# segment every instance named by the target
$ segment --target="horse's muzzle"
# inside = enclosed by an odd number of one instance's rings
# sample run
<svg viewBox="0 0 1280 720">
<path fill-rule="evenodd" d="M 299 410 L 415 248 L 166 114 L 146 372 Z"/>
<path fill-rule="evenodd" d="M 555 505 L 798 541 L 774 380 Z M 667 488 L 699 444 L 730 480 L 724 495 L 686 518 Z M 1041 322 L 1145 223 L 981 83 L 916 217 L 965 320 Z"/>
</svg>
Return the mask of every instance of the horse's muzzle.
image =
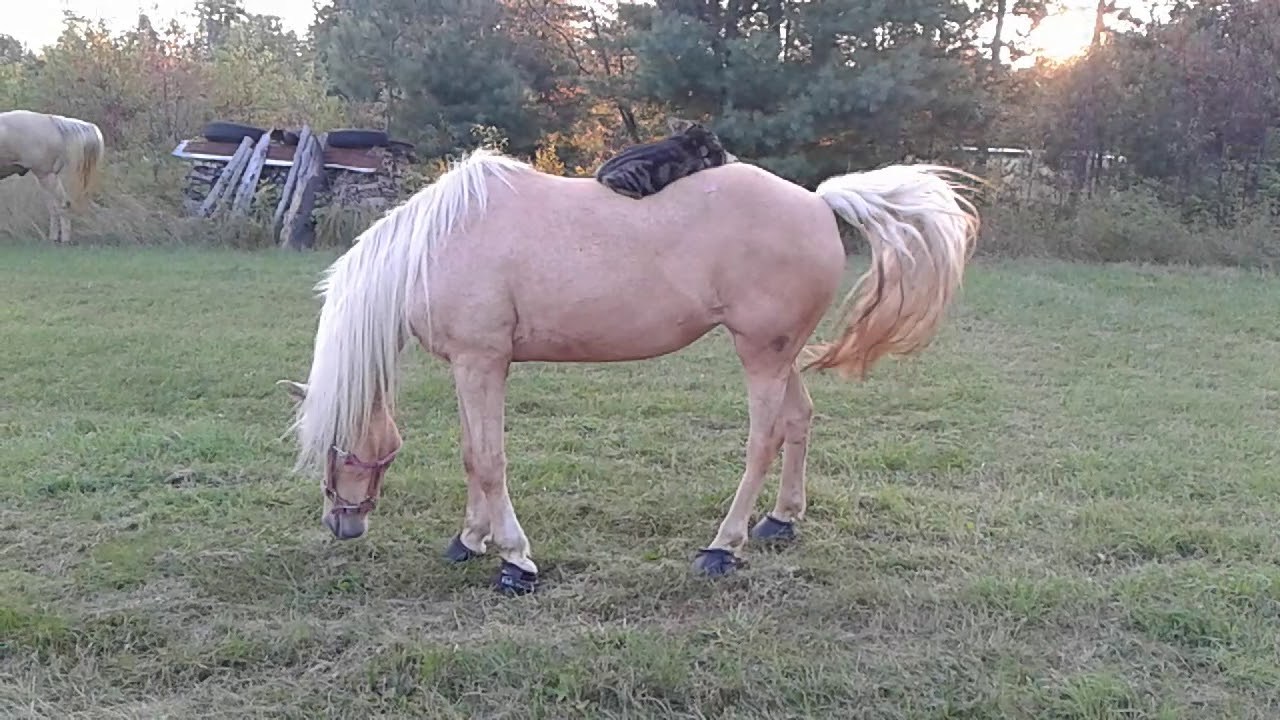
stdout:
<svg viewBox="0 0 1280 720">
<path fill-rule="evenodd" d="M 361 537 L 367 530 L 368 519 L 366 514 L 361 514 L 342 512 L 327 512 L 323 518 L 323 523 L 333 534 L 338 540 L 349 540 Z"/>
</svg>

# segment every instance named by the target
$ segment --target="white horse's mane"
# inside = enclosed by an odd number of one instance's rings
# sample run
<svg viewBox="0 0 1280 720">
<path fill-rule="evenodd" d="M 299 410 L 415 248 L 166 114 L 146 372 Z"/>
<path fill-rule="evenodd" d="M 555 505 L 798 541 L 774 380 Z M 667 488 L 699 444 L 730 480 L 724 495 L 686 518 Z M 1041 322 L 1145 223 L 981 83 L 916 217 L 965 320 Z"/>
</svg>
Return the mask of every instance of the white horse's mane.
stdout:
<svg viewBox="0 0 1280 720">
<path fill-rule="evenodd" d="M 399 352 L 409 334 L 408 311 L 414 301 L 426 299 L 430 332 L 428 271 L 448 238 L 461 230 L 463 221 L 486 209 L 490 176 L 509 184 L 506 173 L 533 171 L 528 163 L 482 148 L 463 156 L 435 181 L 380 218 L 358 237 L 351 248 L 327 268 L 315 289 L 323 298 L 305 398 L 300 402 L 293 427 L 299 444 L 297 469 L 322 470 L 331 446 L 347 450 L 359 439 L 377 402 L 394 413 Z"/>
</svg>

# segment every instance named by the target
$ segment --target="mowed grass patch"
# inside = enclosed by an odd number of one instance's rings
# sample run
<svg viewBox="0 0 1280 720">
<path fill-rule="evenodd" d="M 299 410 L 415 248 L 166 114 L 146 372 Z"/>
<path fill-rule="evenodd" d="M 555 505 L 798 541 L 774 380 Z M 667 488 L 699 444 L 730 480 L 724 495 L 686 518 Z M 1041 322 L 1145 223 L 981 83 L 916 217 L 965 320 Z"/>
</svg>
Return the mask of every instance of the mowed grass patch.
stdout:
<svg viewBox="0 0 1280 720">
<path fill-rule="evenodd" d="M 817 410 L 809 463 L 809 513 L 796 546 L 778 551 L 751 546 L 743 572 L 714 583 L 690 576 L 688 561 L 713 536 L 741 473 L 747 416 L 741 371 L 725 334 L 717 331 L 679 354 L 635 365 L 516 365 L 507 406 L 510 490 L 543 572 L 540 593 L 507 600 L 488 590 L 496 559 L 452 568 L 439 555 L 460 524 L 465 499 L 456 404 L 447 369 L 413 347 L 406 352 L 400 423 L 406 441 L 366 539 L 337 544 L 319 524 L 320 488 L 291 474 L 290 402 L 274 381 L 306 378 L 318 307 L 311 287 L 331 256 L 184 250 L 107 250 L 0 247 L 0 631 L 0 713 L 7 717 L 446 717 L 1273 718 L 1280 710 L 1279 482 L 1274 428 L 1280 418 L 1280 292 L 1272 277 L 1240 271 L 1190 271 L 1023 262 L 974 266 L 957 307 L 925 355 L 882 364 L 864 385 L 818 375 L 807 379 Z M 758 510 L 772 503 L 777 466 Z"/>
</svg>

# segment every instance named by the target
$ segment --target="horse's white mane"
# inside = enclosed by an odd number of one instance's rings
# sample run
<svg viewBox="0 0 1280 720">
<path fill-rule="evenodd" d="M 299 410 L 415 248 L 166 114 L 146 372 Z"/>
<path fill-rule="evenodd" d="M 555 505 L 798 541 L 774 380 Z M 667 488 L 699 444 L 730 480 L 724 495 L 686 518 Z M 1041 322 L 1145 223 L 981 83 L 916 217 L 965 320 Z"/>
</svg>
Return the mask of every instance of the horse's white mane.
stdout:
<svg viewBox="0 0 1280 720">
<path fill-rule="evenodd" d="M 509 185 L 506 173 L 532 171 L 530 164 L 481 148 L 450 164 L 450 168 L 435 181 L 380 218 L 357 238 L 352 247 L 328 268 L 315 288 L 325 300 L 320 314 L 306 396 L 299 405 L 294 425 L 299 445 L 297 469 L 323 470 L 329 448 L 336 445 L 346 451 L 359 439 L 377 402 L 394 413 L 399 352 L 410 333 L 407 314 L 412 303 L 425 297 L 430 331 L 428 274 L 447 238 L 461 230 L 463 221 L 485 209 L 488 201 L 488 181 L 491 176 Z"/>
</svg>

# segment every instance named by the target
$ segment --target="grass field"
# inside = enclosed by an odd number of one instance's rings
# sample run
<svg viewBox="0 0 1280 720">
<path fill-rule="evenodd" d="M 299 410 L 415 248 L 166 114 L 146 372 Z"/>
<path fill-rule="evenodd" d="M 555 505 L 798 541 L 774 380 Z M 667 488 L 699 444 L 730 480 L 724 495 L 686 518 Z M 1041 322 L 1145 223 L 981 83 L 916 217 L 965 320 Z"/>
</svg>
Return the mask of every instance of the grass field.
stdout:
<svg viewBox="0 0 1280 720">
<path fill-rule="evenodd" d="M 866 385 L 810 376 L 817 414 L 810 460 L 810 510 L 797 545 L 779 552 L 751 548 L 746 570 L 715 583 L 688 574 L 693 552 L 711 539 L 740 475 L 747 418 L 741 374 L 726 337 L 718 331 L 680 354 L 649 363 L 606 366 L 516 366 L 510 388 L 508 441 L 512 494 L 544 574 L 538 595 L 507 600 L 488 589 L 497 558 L 452 568 L 439 555 L 460 524 L 465 496 L 453 388 L 442 366 L 411 349 L 400 424 L 406 440 L 367 538 L 339 545 L 319 523 L 320 488 L 290 475 L 289 401 L 274 381 L 306 376 L 317 309 L 310 287 L 329 256 L 6 247 L 0 248 L 0 708 L 3 718 L 422 717 L 1257 718 L 1280 718 L 1280 488 L 1276 429 L 1280 414 L 1280 289 L 1274 277 L 1239 272 L 1093 268 L 1049 263 L 979 264 L 935 345 L 919 359 L 883 363 Z M 759 510 L 771 505 L 777 466 Z"/>
</svg>

